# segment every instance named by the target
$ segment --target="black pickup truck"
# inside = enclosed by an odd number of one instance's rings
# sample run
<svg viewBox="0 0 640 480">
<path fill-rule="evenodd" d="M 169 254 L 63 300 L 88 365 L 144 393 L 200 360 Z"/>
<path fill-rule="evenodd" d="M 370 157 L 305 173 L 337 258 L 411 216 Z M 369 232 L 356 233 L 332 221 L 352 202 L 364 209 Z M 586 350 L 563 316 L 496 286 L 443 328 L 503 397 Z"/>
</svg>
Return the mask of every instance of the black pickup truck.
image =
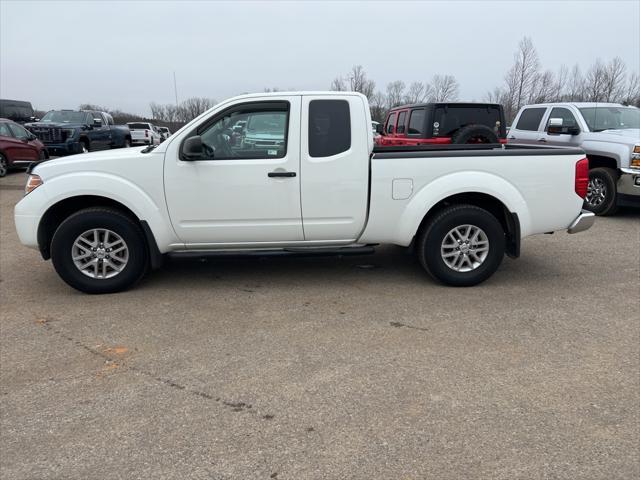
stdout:
<svg viewBox="0 0 640 480">
<path fill-rule="evenodd" d="M 54 155 L 67 155 L 105 149 L 127 147 L 131 147 L 131 133 L 127 125 L 115 125 L 112 116 L 105 112 L 92 111 L 53 110 L 46 113 L 39 122 L 25 124 L 25 126 L 44 143 L 50 153 Z"/>
</svg>

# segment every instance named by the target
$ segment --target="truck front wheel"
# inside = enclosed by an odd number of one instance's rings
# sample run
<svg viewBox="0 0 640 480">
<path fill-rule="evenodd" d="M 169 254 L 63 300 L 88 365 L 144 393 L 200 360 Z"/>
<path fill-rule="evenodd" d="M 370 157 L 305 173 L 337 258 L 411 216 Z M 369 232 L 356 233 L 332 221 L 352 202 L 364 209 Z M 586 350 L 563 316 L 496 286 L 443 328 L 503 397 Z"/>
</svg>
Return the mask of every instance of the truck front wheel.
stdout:
<svg viewBox="0 0 640 480">
<path fill-rule="evenodd" d="M 615 213 L 617 209 L 617 187 L 616 189 L 617 177 L 616 172 L 610 168 L 594 168 L 589 171 L 589 177 L 588 190 L 584 202 L 584 207 L 598 215 L 602 216 L 611 215 Z"/>
<path fill-rule="evenodd" d="M 112 293 L 125 290 L 141 279 L 147 269 L 148 261 L 148 254 L 142 230 L 133 220 L 116 210 L 105 208 L 88 208 L 71 215 L 61 223 L 54 234 L 51 244 L 51 256 L 54 267 L 62 279 L 72 287 L 86 293 Z"/>
<path fill-rule="evenodd" d="M 478 284 L 490 277 L 497 269 L 501 263 L 505 252 L 505 234 L 502 226 L 495 216 L 483 209 L 472 205 L 454 205 L 439 212 L 424 228 L 418 242 L 418 258 L 424 269 L 433 277 L 443 283 L 454 286 L 470 286 Z"/>
</svg>

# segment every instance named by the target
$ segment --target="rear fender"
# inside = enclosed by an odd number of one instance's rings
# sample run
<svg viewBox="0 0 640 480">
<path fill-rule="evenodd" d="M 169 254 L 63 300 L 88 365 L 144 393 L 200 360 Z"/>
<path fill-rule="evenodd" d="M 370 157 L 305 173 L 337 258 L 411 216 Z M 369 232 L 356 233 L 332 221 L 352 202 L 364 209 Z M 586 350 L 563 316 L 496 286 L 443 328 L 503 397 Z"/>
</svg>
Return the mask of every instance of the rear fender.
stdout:
<svg viewBox="0 0 640 480">
<path fill-rule="evenodd" d="M 416 234 L 424 218 L 435 205 L 451 196 L 464 193 L 480 193 L 488 195 L 497 199 L 512 213 L 516 213 L 520 222 L 520 234 L 524 237 L 530 229 L 530 214 L 524 198 L 514 186 L 501 177 L 485 172 L 472 172 L 457 172 L 440 177 L 422 187 L 414 196 L 405 209 L 398 223 L 398 240 L 402 240 L 401 244 L 408 244 Z"/>
</svg>

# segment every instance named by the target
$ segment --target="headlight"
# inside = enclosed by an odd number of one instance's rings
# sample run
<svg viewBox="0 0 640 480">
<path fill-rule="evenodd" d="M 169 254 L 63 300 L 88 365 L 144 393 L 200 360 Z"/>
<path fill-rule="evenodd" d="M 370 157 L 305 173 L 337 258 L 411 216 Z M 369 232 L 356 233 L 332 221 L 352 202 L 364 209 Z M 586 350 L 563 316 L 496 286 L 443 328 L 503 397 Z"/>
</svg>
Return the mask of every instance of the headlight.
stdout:
<svg viewBox="0 0 640 480">
<path fill-rule="evenodd" d="M 631 168 L 640 168 L 640 154 L 633 154 L 631 158 L 630 165 Z"/>
<path fill-rule="evenodd" d="M 73 138 L 75 136 L 76 130 L 74 129 L 64 129 L 63 131 L 66 135 L 67 139 Z"/>
<path fill-rule="evenodd" d="M 27 182 L 25 188 L 25 195 L 29 194 L 31 192 L 44 183 L 38 175 L 32 174 L 28 176 Z"/>
<path fill-rule="evenodd" d="M 638 154 L 640 154 L 640 145 L 636 145 L 633 150 L 633 153 Z"/>
</svg>

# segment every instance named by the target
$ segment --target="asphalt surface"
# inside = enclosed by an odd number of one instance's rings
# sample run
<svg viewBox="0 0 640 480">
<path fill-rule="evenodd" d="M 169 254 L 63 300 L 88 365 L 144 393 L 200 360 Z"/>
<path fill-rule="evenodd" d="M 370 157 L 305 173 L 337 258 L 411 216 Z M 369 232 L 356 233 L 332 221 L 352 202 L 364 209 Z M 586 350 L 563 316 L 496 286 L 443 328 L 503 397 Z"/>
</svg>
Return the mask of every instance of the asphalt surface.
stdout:
<svg viewBox="0 0 640 480">
<path fill-rule="evenodd" d="M 1 414 L 0 477 L 4 479 L 486 479 L 632 479 L 640 477 L 640 212 L 628 210 L 613 218 L 598 218 L 592 230 L 574 236 L 562 233 L 525 239 L 520 260 L 505 259 L 499 271 L 485 284 L 463 290 L 436 285 L 402 248 L 384 247 L 371 257 L 173 262 L 151 275 L 132 291 L 109 296 L 87 296 L 67 287 L 37 252 L 19 245 L 11 213 L 22 192 L 23 173 L 0 179 L 0 291 L 2 299 L 0 338 Z"/>
</svg>

